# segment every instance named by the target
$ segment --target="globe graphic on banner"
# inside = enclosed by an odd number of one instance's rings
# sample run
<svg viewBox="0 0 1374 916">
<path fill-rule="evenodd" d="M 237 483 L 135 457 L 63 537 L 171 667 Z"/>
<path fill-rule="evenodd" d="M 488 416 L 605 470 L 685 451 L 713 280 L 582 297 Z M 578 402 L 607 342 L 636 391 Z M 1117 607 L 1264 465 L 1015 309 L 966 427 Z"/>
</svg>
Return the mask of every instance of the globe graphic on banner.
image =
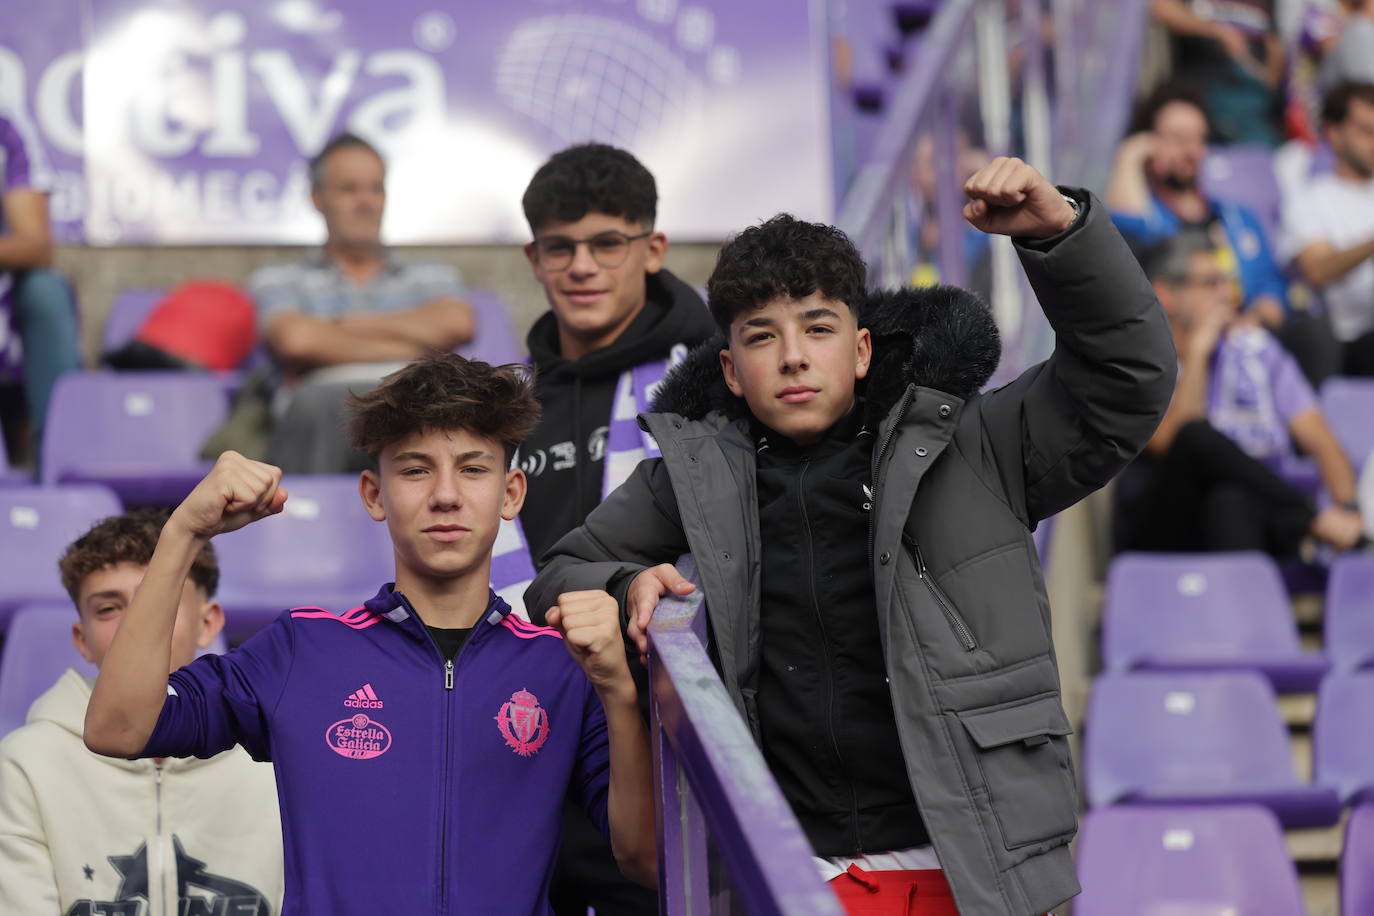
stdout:
<svg viewBox="0 0 1374 916">
<path fill-rule="evenodd" d="M 701 83 L 674 50 L 633 26 L 603 17 L 573 14 L 545 17 L 525 22 L 515 29 L 497 61 L 496 87 L 500 97 L 515 110 L 547 128 L 558 146 L 592 140 L 630 147 L 651 138 L 658 143 L 671 142 L 677 133 L 688 131 L 698 115 Z"/>
</svg>

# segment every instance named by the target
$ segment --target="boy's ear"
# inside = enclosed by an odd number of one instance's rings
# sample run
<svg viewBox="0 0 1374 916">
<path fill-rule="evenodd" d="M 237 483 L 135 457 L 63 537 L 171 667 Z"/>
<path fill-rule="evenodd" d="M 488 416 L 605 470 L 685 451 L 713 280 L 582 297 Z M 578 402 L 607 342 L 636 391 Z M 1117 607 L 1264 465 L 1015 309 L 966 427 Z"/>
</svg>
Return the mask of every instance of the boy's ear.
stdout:
<svg viewBox="0 0 1374 916">
<path fill-rule="evenodd" d="M 505 492 L 501 510 L 501 517 L 507 521 L 514 520 L 522 507 L 527 493 L 527 478 L 523 471 L 518 468 L 514 468 L 506 473 Z"/>
<path fill-rule="evenodd" d="M 669 243 L 665 234 L 661 232 L 653 232 L 646 240 L 648 252 L 645 267 L 646 272 L 651 274 L 659 272 L 664 266 Z"/>
<path fill-rule="evenodd" d="M 525 244 L 522 249 L 529 264 L 538 280 L 540 268 L 536 252 L 534 243 L 530 242 Z"/>
<path fill-rule="evenodd" d="M 737 397 L 743 397 L 743 389 L 736 374 L 732 351 L 727 347 L 719 351 L 719 356 L 722 373 L 727 388 Z"/>
<path fill-rule="evenodd" d="M 868 328 L 859 328 L 856 337 L 856 360 L 855 379 L 859 380 L 865 378 L 870 368 L 872 355 L 872 345 L 871 334 Z"/>
<path fill-rule="evenodd" d="M 377 472 L 370 469 L 362 472 L 359 481 L 359 490 L 360 496 L 369 515 L 375 521 L 382 522 L 386 520 L 385 508 L 382 502 L 380 490 L 380 480 Z"/>
<path fill-rule="evenodd" d="M 199 610 L 200 629 L 197 640 L 197 647 L 201 649 L 207 649 L 223 629 L 225 622 L 223 608 L 217 601 L 209 600 L 202 604 Z"/>
<path fill-rule="evenodd" d="M 95 660 L 87 645 L 85 640 L 83 623 L 79 620 L 72 625 L 72 641 L 74 646 L 80 655 L 90 664 L 96 664 Z"/>
</svg>

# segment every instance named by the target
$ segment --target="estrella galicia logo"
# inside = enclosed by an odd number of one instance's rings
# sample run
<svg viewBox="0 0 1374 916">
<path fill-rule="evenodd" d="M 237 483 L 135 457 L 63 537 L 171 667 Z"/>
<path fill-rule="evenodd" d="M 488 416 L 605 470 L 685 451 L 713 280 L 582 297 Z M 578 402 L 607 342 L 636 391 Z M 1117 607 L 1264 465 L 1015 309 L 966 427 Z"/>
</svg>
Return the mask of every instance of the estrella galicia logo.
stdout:
<svg viewBox="0 0 1374 916">
<path fill-rule="evenodd" d="M 178 836 L 172 835 L 175 857 L 177 900 L 176 913 L 180 916 L 270 916 L 271 909 L 265 895 L 248 884 L 207 872 L 206 863 L 189 856 L 185 851 Z M 131 855 L 110 855 L 107 860 L 119 876 L 120 883 L 113 900 L 82 899 L 74 902 L 64 916 L 146 916 L 151 905 L 147 847 L 145 842 Z"/>
<path fill-rule="evenodd" d="M 392 736 L 385 726 L 362 712 L 349 718 L 331 724 L 326 731 L 326 744 L 336 753 L 346 758 L 366 760 L 380 756 L 392 746 Z"/>
</svg>

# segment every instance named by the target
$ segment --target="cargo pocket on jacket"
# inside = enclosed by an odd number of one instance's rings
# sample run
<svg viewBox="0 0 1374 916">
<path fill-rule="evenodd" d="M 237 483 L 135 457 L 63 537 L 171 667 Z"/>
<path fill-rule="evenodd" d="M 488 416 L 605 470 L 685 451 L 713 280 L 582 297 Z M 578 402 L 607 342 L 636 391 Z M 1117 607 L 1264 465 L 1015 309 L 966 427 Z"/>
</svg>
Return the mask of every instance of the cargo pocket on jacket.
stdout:
<svg viewBox="0 0 1374 916">
<path fill-rule="evenodd" d="M 1077 794 L 1066 736 L 1073 733 L 1058 697 L 1050 695 L 1010 707 L 971 710 L 955 713 L 978 749 L 974 753 L 1007 849 L 1011 849 L 1070 835 L 1076 828 Z"/>
</svg>

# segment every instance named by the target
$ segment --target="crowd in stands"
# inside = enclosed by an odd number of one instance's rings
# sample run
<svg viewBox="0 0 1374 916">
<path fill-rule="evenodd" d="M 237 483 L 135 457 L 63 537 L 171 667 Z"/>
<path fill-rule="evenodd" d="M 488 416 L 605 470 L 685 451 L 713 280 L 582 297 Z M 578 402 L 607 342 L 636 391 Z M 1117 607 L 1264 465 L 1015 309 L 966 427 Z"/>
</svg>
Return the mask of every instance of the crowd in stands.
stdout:
<svg viewBox="0 0 1374 916">
<path fill-rule="evenodd" d="M 1144 98 L 1117 155 L 1103 202 L 1164 308 L 1177 356 L 1177 382 L 1160 426 L 1116 481 L 1115 549 L 1153 552 L 1261 551 L 1284 563 L 1327 564 L 1335 554 L 1374 550 L 1374 454 L 1351 454 L 1321 396 L 1331 379 L 1374 378 L 1374 0 L 1153 0 L 1152 16 L 1172 37 L 1175 65 L 1171 78 Z M 533 175 L 522 201 L 531 236 L 524 255 L 549 304 L 525 340 L 542 415 L 515 455 L 529 482 L 523 505 L 500 525 L 490 579 L 496 591 L 523 592 L 540 557 L 562 559 L 594 540 L 579 562 L 612 563 L 597 552 L 653 516 L 642 552 L 664 563 L 689 545 L 678 507 L 664 513 L 666 477 L 622 490 L 621 503 L 594 513 L 659 447 L 635 417 L 649 411 L 666 376 L 719 329 L 700 294 L 664 267 L 670 241 L 658 228 L 655 179 L 630 153 L 591 143 L 557 152 Z M 71 670 L 34 704 L 28 723 L 0 742 L 0 911 L 30 911 L 37 900 L 66 912 L 84 902 L 185 897 L 187 884 L 233 899 L 241 912 L 276 913 L 283 887 L 281 834 L 272 771 L 237 748 L 200 760 L 112 761 L 79 744 L 91 682 Z M 483 325 L 455 269 L 406 259 L 382 241 L 386 163 L 367 139 L 344 132 L 310 161 L 311 198 L 326 227 L 321 247 L 298 262 L 264 266 L 243 283 L 259 348 L 245 358 L 227 418 L 206 443 L 207 456 L 230 448 L 294 474 L 358 474 L 378 461 L 347 434 L 349 403 L 418 358 L 482 341 Z M 77 310 L 71 287 L 52 268 L 46 165 L 21 124 L 0 118 L 0 380 L 19 383 L 23 405 L 2 401 L 12 456 L 38 467 L 49 401 L 61 375 L 79 371 Z M 72 544 L 60 562 L 64 586 L 75 608 L 74 651 L 97 668 L 150 560 L 167 513 L 144 508 L 102 521 Z M 556 913 L 656 913 L 657 895 L 623 878 L 603 830 L 571 800 L 563 814 L 563 842 L 549 891 Z M 916 286 L 935 283 L 939 245 L 961 245 L 974 268 L 969 287 L 987 290 L 988 234 L 969 228 L 962 239 L 941 239 L 933 208 L 935 143 L 928 136 L 914 151 Z M 196 557 L 178 609 L 171 665 L 176 670 L 215 642 L 224 624 L 214 550 L 208 546 Z M 1216 191 L 1208 183 L 1208 157 L 1227 148 L 1261 147 L 1279 200 L 1271 213 Z M 986 153 L 962 135 L 957 142 L 961 180 L 987 166 Z M 1067 199 L 1072 226 L 1102 217 L 1085 196 Z M 617 569 L 597 585 L 624 600 L 633 579 Z M 783 480 L 793 457 L 780 448 L 758 465 Z M 196 359 L 143 349 L 137 359 L 194 368 Z M 848 426 L 822 430 L 843 459 L 841 442 L 868 433 Z M 920 817 L 900 846 L 930 849 Z M 777 532 L 805 527 L 782 513 L 769 522 Z M 647 695 L 645 671 L 629 659 L 641 702 Z M 1014 523 L 1050 515 L 1051 498 Z M 155 820 L 155 829 L 88 829 Z M 876 752 L 901 760 L 895 738 Z M 644 500 L 624 518 L 626 492 Z M 769 762 L 808 775 L 805 762 Z M 542 626 L 544 608 L 530 607 L 527 617 Z M 676 585 L 665 578 L 648 602 Z M 794 601 L 785 590 L 762 600 Z"/>
</svg>

